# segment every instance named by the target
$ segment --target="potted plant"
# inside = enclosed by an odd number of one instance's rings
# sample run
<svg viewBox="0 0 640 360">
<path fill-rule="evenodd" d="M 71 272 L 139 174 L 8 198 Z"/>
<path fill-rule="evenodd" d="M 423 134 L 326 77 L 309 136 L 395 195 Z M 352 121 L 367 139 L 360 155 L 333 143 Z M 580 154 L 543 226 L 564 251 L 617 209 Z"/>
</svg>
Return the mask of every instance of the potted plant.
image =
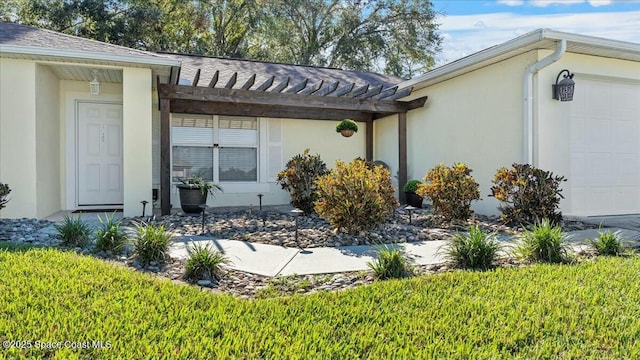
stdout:
<svg viewBox="0 0 640 360">
<path fill-rule="evenodd" d="M 336 132 L 342 133 L 341 134 L 345 137 L 349 137 L 353 135 L 354 133 L 358 131 L 358 127 L 354 120 L 349 119 L 345 119 L 338 123 L 336 127 Z"/>
<path fill-rule="evenodd" d="M 407 204 L 417 208 L 421 208 L 422 206 L 423 198 L 419 195 L 415 193 L 421 183 L 419 180 L 409 180 L 403 187 L 403 191 L 405 192 Z"/>
<path fill-rule="evenodd" d="M 180 196 L 181 207 L 184 212 L 192 214 L 202 212 L 200 205 L 207 203 L 207 195 L 210 194 L 213 196 L 215 191 L 222 191 L 222 189 L 219 185 L 205 181 L 201 176 L 194 176 L 192 177 L 179 179 L 181 184 L 176 185 L 179 190 Z"/>
</svg>

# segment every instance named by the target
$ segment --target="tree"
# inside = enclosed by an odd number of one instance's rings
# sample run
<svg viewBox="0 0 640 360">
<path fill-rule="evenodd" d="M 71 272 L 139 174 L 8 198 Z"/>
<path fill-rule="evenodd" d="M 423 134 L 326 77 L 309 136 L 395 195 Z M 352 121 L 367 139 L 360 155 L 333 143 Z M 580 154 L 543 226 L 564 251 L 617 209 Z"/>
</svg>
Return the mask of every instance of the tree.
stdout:
<svg viewBox="0 0 640 360">
<path fill-rule="evenodd" d="M 284 62 L 304 65 L 327 66 L 353 70 L 382 72 L 393 75 L 409 77 L 433 67 L 435 53 L 440 49 L 440 37 L 437 32 L 436 15 L 429 0 L 156 0 L 6 0 L 0 3 L 0 19 L 8 20 L 143 50 L 178 52 Z"/>
<path fill-rule="evenodd" d="M 263 20 L 262 35 L 272 53 L 267 55 L 271 60 L 301 64 L 334 67 L 364 71 L 375 71 L 400 76 L 409 77 L 433 67 L 435 53 L 440 50 L 441 39 L 437 32 L 436 14 L 429 0 L 369 0 L 275 0 L 270 2 L 269 16 Z"/>
</svg>

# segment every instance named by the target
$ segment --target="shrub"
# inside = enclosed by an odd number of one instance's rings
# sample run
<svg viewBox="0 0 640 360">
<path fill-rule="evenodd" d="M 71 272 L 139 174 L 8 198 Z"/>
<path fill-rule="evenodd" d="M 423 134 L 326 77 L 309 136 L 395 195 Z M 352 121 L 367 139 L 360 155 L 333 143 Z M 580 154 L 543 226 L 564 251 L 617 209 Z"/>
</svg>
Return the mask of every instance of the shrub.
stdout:
<svg viewBox="0 0 640 360">
<path fill-rule="evenodd" d="M 408 193 L 414 193 L 418 190 L 419 184 L 421 184 L 422 183 L 418 180 L 409 180 L 403 187 L 403 192 Z"/>
<path fill-rule="evenodd" d="M 171 234 L 167 231 L 165 229 L 163 225 L 143 224 L 137 226 L 137 238 L 136 236 L 134 251 L 136 256 L 143 264 L 147 264 L 152 261 L 164 261 L 168 256 L 168 249 L 171 239 Z"/>
<path fill-rule="evenodd" d="M 450 167 L 441 164 L 430 170 L 428 172 L 424 178 L 426 184 L 419 184 L 416 193 L 424 198 L 428 197 L 432 203 L 434 215 L 438 215 L 443 217 L 445 221 L 464 220 L 468 219 L 471 214 L 470 206 L 472 201 L 479 199 L 479 185 L 470 174 L 472 170 L 462 163 L 458 163 Z"/>
<path fill-rule="evenodd" d="M 11 190 L 7 184 L 1 183 L 0 184 L 0 210 L 5 207 L 8 202 L 9 201 L 8 196 L 11 191 Z"/>
<path fill-rule="evenodd" d="M 444 253 L 447 260 L 455 263 L 457 267 L 472 269 L 488 269 L 493 265 L 498 256 L 498 252 L 501 248 L 500 244 L 496 239 L 495 233 L 488 233 L 476 226 L 472 226 L 468 233 L 455 233 L 443 248 Z"/>
<path fill-rule="evenodd" d="M 80 214 L 75 218 L 65 215 L 62 223 L 53 225 L 57 232 L 57 239 L 61 240 L 62 245 L 77 247 L 85 245 L 89 242 L 91 231 L 87 223 L 82 222 Z"/>
<path fill-rule="evenodd" d="M 559 226 L 553 226 L 548 219 L 544 219 L 541 223 L 534 225 L 531 230 L 525 230 L 520 237 L 520 242 L 515 249 L 516 253 L 525 260 L 554 263 L 566 262 L 568 258 L 568 251 L 569 247 L 566 236 Z"/>
<path fill-rule="evenodd" d="M 414 270 L 408 259 L 405 258 L 402 250 L 395 248 L 390 248 L 386 246 L 378 246 L 378 255 L 373 262 L 368 262 L 367 264 L 374 272 L 377 279 L 385 280 L 386 279 L 411 277 L 414 273 Z"/>
<path fill-rule="evenodd" d="M 351 130 L 355 132 L 359 131 L 358 130 L 358 127 L 355 121 L 354 121 L 350 119 L 345 119 L 341 121 L 340 121 L 336 127 L 336 132 L 340 132 L 343 130 Z"/>
<path fill-rule="evenodd" d="M 492 196 L 502 203 L 499 208 L 502 212 L 501 219 L 506 224 L 532 224 L 547 218 L 551 223 L 556 224 L 562 220 L 562 215 L 558 210 L 560 199 L 564 197 L 561 194 L 560 183 L 567 180 L 561 176 L 554 176 L 552 172 L 542 170 L 527 164 L 513 164 L 511 169 L 502 168 L 497 171 L 493 180 L 494 185 L 491 189 Z"/>
<path fill-rule="evenodd" d="M 360 159 L 355 159 L 349 165 L 341 161 L 336 161 L 336 167 L 328 174 L 320 177 L 317 181 L 318 194 L 319 198 L 315 206 L 317 213 L 331 223 L 338 231 L 343 230 L 352 233 L 362 230 L 370 230 L 383 223 L 391 216 L 394 209 L 398 206 L 389 171 L 380 166 L 367 167 L 366 162 Z"/>
<path fill-rule="evenodd" d="M 612 232 L 608 230 L 604 232 L 598 231 L 599 236 L 595 239 L 588 239 L 589 244 L 593 249 L 597 255 L 614 256 L 618 256 L 623 253 L 623 248 L 620 231 Z"/>
<path fill-rule="evenodd" d="M 295 156 L 287 162 L 286 169 L 280 172 L 277 177 L 277 181 L 283 189 L 289 192 L 291 197 L 291 204 L 309 214 L 313 212 L 314 208 L 314 203 L 318 198 L 317 194 L 316 181 L 319 177 L 328 173 L 327 167 L 318 154 L 314 155 L 309 155 L 309 148 L 302 153 Z"/>
<path fill-rule="evenodd" d="M 97 216 L 101 226 L 96 232 L 96 251 L 111 251 L 116 254 L 122 252 L 128 240 L 126 235 L 120 227 L 122 221 L 114 220 L 115 212 L 111 215 L 105 214 L 105 219 L 103 220 L 101 216 Z"/>
<path fill-rule="evenodd" d="M 224 254 L 215 250 L 212 250 L 210 244 L 195 244 L 191 246 L 189 253 L 189 257 L 186 263 L 186 267 L 185 278 L 191 280 L 198 280 L 202 279 L 213 280 L 219 280 L 221 272 L 221 265 L 230 263 Z"/>
</svg>

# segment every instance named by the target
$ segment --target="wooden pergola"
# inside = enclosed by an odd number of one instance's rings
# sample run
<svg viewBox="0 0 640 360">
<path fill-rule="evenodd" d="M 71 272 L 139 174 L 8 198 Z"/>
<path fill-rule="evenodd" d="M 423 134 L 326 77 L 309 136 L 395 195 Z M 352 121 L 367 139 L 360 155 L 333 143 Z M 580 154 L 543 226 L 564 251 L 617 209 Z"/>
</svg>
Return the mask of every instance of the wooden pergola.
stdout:
<svg viewBox="0 0 640 360">
<path fill-rule="evenodd" d="M 157 87 L 161 116 L 160 148 L 161 153 L 160 174 L 160 191 L 161 211 L 163 215 L 170 214 L 171 171 L 170 166 L 170 113 L 175 113 L 305 119 L 337 121 L 347 118 L 366 123 L 365 149 L 366 159 L 373 160 L 373 122 L 377 119 L 396 114 L 398 118 L 399 150 L 399 186 L 407 182 L 407 162 L 406 115 L 408 111 L 424 106 L 427 96 L 410 101 L 397 100 L 411 94 L 412 88 L 398 90 L 398 86 L 385 88 L 368 84 L 356 87 L 354 83 L 344 84 L 322 81 L 312 82 L 307 79 L 291 85 L 289 77 L 275 84 L 275 75 L 255 87 L 255 73 L 241 87 L 236 87 L 237 72 L 233 74 L 225 84 L 218 86 L 219 71 L 216 72 L 207 86 L 198 86 L 201 70 L 198 69 L 191 85 L 178 85 L 179 74 L 173 77 L 172 83 L 162 85 L 157 78 Z M 404 193 L 400 190 L 400 201 L 404 204 Z"/>
</svg>

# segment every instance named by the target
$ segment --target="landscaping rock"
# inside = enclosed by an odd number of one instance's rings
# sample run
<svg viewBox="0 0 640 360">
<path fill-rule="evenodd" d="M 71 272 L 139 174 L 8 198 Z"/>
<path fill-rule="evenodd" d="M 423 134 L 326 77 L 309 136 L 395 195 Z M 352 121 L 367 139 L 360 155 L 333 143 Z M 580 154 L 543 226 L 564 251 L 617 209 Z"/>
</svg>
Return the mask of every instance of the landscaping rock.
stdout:
<svg viewBox="0 0 640 360">
<path fill-rule="evenodd" d="M 198 280 L 197 283 L 197 285 L 204 287 L 213 287 L 213 285 L 212 281 L 208 280 Z"/>
</svg>

